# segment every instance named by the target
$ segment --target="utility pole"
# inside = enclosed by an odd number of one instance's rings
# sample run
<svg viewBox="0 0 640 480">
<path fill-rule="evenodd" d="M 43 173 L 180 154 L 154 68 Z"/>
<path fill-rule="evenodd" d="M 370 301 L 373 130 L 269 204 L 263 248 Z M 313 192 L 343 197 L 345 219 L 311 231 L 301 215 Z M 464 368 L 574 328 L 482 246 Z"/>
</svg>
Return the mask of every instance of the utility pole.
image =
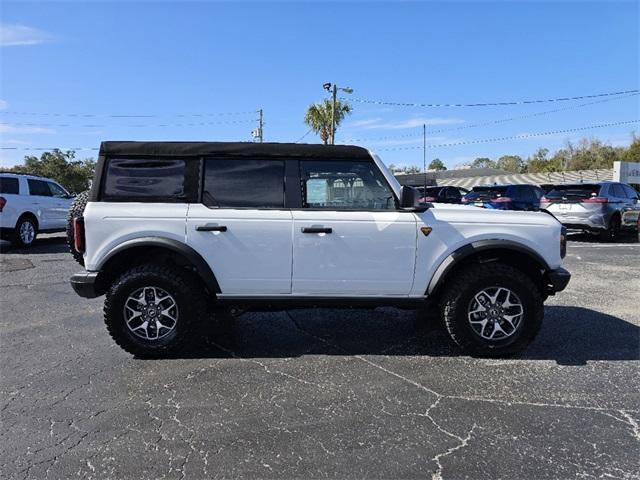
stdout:
<svg viewBox="0 0 640 480">
<path fill-rule="evenodd" d="M 426 153 L 426 124 L 423 124 L 423 161 L 424 183 L 424 188 L 423 197 L 426 196 L 427 180 L 427 174 Z"/>
<path fill-rule="evenodd" d="M 263 117 L 263 111 L 264 110 L 260 109 L 257 111 L 258 115 L 258 127 L 254 130 L 252 131 L 252 135 L 254 139 L 254 141 L 261 143 L 263 142 L 263 124 L 264 126 Z"/>
</svg>

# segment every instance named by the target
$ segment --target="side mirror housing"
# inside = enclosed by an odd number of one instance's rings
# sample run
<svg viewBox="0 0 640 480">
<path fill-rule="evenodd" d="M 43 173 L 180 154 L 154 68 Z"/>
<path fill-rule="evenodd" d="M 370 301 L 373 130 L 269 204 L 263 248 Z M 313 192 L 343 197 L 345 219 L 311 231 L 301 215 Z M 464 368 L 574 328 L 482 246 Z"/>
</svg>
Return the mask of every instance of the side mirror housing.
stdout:
<svg viewBox="0 0 640 480">
<path fill-rule="evenodd" d="M 418 192 L 415 188 L 407 186 L 401 186 L 401 193 L 400 204 L 401 208 L 413 208 L 418 206 Z"/>
<path fill-rule="evenodd" d="M 424 211 L 430 206 L 427 204 L 419 204 L 419 194 L 418 190 L 412 187 L 406 186 L 401 186 L 401 190 L 400 207 L 403 209 L 407 209 L 415 211 Z"/>
</svg>

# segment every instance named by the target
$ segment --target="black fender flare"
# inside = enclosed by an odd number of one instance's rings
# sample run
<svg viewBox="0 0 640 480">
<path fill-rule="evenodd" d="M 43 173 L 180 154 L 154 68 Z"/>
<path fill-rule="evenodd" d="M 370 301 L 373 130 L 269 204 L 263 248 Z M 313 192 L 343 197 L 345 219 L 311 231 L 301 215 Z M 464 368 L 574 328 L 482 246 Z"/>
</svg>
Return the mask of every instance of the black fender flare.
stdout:
<svg viewBox="0 0 640 480">
<path fill-rule="evenodd" d="M 526 255 L 539 266 L 540 270 L 547 271 L 552 270 L 545 259 L 537 252 L 529 247 L 514 241 L 498 239 L 486 239 L 477 241 L 464 245 L 453 252 L 442 261 L 434 273 L 429 283 L 426 293 L 428 295 L 433 293 L 437 288 L 441 286 L 448 273 L 459 263 L 470 256 L 483 251 L 492 250 L 508 250 L 517 252 Z"/>
<path fill-rule="evenodd" d="M 202 280 L 210 291 L 216 293 L 221 293 L 219 284 L 212 270 L 209 265 L 199 253 L 191 247 L 182 242 L 172 239 L 148 236 L 131 239 L 120 244 L 108 253 L 100 262 L 97 266 L 96 270 L 100 271 L 107 263 L 111 259 L 117 255 L 129 249 L 137 247 L 161 247 L 180 254 L 189 260 Z"/>
</svg>

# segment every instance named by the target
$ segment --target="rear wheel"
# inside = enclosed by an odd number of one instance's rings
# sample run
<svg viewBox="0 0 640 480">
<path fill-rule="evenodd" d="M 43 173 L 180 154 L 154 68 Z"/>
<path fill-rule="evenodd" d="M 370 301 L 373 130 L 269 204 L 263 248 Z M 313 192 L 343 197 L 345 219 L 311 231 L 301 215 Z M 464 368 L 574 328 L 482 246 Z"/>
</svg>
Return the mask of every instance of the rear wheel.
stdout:
<svg viewBox="0 0 640 480">
<path fill-rule="evenodd" d="M 614 214 L 609 221 L 609 225 L 607 229 L 600 232 L 600 239 L 604 241 L 615 241 L 619 237 L 621 225 L 621 220 L 620 215 Z"/>
<path fill-rule="evenodd" d="M 131 269 L 117 279 L 107 293 L 104 308 L 104 319 L 109 332 L 117 344 L 126 351 L 139 357 L 154 358 L 170 356 L 184 346 L 190 339 L 190 334 L 198 321 L 208 318 L 204 292 L 199 283 L 187 272 L 171 266 L 148 264 Z"/>
<path fill-rule="evenodd" d="M 533 339 L 540 329 L 543 317 L 543 300 L 538 287 L 529 277 L 522 272 L 508 265 L 497 263 L 491 263 L 470 266 L 459 272 L 448 282 L 442 297 L 441 307 L 445 325 L 450 336 L 455 343 L 469 353 L 484 356 L 501 356 L 513 354 L 525 348 Z"/>
<path fill-rule="evenodd" d="M 37 223 L 33 217 L 29 215 L 24 215 L 17 222 L 12 241 L 15 246 L 26 248 L 31 246 L 35 240 L 38 232 Z"/>
</svg>

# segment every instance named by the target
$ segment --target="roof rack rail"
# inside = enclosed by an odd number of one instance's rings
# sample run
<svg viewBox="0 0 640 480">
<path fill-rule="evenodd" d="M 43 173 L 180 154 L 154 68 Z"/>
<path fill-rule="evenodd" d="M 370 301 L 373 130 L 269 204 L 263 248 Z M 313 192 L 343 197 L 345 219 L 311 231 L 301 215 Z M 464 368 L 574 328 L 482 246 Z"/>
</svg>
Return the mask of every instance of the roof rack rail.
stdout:
<svg viewBox="0 0 640 480">
<path fill-rule="evenodd" d="M 0 174 L 4 174 L 23 175 L 42 178 L 49 178 L 42 175 L 32 173 L 28 172 L 20 172 L 5 170 L 0 169 Z"/>
</svg>

